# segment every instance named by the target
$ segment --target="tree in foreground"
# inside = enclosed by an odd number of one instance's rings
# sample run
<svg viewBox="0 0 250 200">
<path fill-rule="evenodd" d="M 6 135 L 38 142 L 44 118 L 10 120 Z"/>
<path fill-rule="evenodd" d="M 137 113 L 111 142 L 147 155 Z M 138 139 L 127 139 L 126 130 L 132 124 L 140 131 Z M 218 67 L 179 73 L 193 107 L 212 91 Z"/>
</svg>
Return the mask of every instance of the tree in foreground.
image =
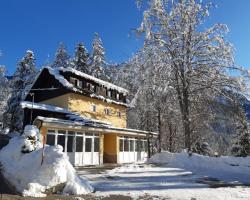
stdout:
<svg viewBox="0 0 250 200">
<path fill-rule="evenodd" d="M 18 64 L 17 68 L 13 76 L 12 83 L 12 93 L 10 98 L 8 101 L 8 106 L 7 110 L 4 115 L 5 117 L 5 125 L 10 128 L 10 131 L 21 131 L 23 127 L 22 120 L 23 122 L 23 111 L 21 107 L 20 108 L 20 103 L 23 99 L 25 95 L 25 88 L 31 84 L 32 84 L 36 72 L 35 65 L 35 61 L 34 54 L 32 51 L 28 50 L 26 54 Z"/>
<path fill-rule="evenodd" d="M 66 68 L 70 66 L 70 60 L 69 62 L 70 56 L 68 54 L 67 50 L 64 44 L 62 43 L 60 43 L 55 55 L 55 57 L 53 63 L 52 62 L 51 67 L 55 68 L 58 67 L 62 67 Z"/>
<path fill-rule="evenodd" d="M 167 115 L 171 113 L 178 118 L 180 118 L 180 128 L 184 136 L 184 147 L 190 150 L 193 145 L 201 138 L 201 134 L 210 124 L 220 109 L 219 105 L 221 97 L 231 101 L 235 101 L 235 95 L 232 94 L 236 92 L 244 93 L 246 88 L 244 76 L 234 76 L 232 72 L 245 73 L 244 69 L 238 67 L 234 64 L 233 53 L 233 46 L 224 38 L 228 30 L 226 25 L 220 24 L 216 24 L 209 28 L 204 28 L 204 24 L 211 8 L 211 4 L 204 4 L 200 1 L 190 0 L 167 1 L 161 0 L 151 0 L 149 8 L 145 11 L 141 26 L 138 30 L 139 33 L 145 33 L 144 56 L 139 68 L 144 70 L 141 74 L 141 80 L 149 79 L 148 84 L 141 84 L 138 91 L 143 91 L 148 94 L 151 91 L 156 92 L 155 87 L 159 91 L 161 96 L 172 96 L 165 108 L 169 107 Z M 151 51 L 159 51 L 153 56 L 149 56 Z M 156 74 L 159 80 L 153 78 L 152 74 Z M 163 107 L 164 101 L 159 104 L 154 104 Z M 147 85 L 154 89 L 144 88 Z M 151 102 L 159 98 L 151 98 Z M 144 65 L 151 62 L 156 64 Z M 149 74 L 143 72 L 151 72 Z"/>
</svg>

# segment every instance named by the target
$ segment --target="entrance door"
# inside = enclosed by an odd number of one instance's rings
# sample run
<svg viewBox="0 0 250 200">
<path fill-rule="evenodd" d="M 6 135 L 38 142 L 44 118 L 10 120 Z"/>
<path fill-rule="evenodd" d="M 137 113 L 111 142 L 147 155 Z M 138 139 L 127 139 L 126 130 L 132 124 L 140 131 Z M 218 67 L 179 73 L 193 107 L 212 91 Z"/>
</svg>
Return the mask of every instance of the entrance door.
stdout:
<svg viewBox="0 0 250 200">
<path fill-rule="evenodd" d="M 86 133 L 85 136 L 85 145 L 84 160 L 84 164 L 87 165 L 98 165 L 99 163 L 99 134 Z"/>
</svg>

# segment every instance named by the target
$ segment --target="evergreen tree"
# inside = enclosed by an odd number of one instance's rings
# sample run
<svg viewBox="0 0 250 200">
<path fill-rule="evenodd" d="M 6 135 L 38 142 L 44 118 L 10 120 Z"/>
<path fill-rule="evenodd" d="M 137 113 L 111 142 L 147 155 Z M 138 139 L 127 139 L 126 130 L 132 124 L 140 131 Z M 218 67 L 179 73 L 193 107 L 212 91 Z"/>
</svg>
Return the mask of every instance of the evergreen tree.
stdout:
<svg viewBox="0 0 250 200">
<path fill-rule="evenodd" d="M 75 52 L 75 56 L 73 62 L 75 70 L 76 69 L 82 72 L 89 74 L 92 72 L 90 72 L 89 63 L 89 55 L 87 50 L 82 43 L 79 43 L 76 48 Z"/>
<path fill-rule="evenodd" d="M 232 154 L 235 156 L 244 156 L 242 157 L 250 156 L 250 131 L 248 122 L 245 115 L 243 113 L 240 120 L 239 118 L 239 124 L 236 129 L 237 133 L 235 140 L 235 141 L 231 150 Z"/>
<path fill-rule="evenodd" d="M 23 127 L 23 111 L 21 107 L 20 108 L 20 103 L 23 99 L 25 94 L 25 88 L 31 84 L 33 82 L 36 70 L 35 67 L 35 61 L 34 54 L 32 51 L 28 50 L 26 54 L 18 64 L 16 71 L 14 74 L 12 81 L 12 92 L 11 97 L 8 102 L 8 107 L 5 113 L 4 112 L 5 120 L 5 125 L 9 127 L 11 131 L 21 131 Z"/>
<path fill-rule="evenodd" d="M 55 58 L 51 66 L 52 67 L 54 68 L 59 67 L 65 67 L 65 68 L 69 67 L 70 63 L 69 61 L 70 57 L 67 52 L 67 50 L 64 44 L 62 43 L 60 43 L 55 55 Z"/>
<path fill-rule="evenodd" d="M 6 69 L 5 66 L 0 66 L 0 122 L 3 122 L 3 114 L 6 110 L 7 101 L 9 97 L 10 89 L 9 82 L 7 78 L 5 76 Z"/>
<path fill-rule="evenodd" d="M 106 80 L 106 77 L 104 69 L 106 63 L 105 60 L 105 50 L 102 43 L 101 38 L 100 38 L 98 33 L 95 33 L 95 37 L 93 43 L 93 51 L 91 67 L 91 74 L 96 77 L 101 79 Z"/>
</svg>

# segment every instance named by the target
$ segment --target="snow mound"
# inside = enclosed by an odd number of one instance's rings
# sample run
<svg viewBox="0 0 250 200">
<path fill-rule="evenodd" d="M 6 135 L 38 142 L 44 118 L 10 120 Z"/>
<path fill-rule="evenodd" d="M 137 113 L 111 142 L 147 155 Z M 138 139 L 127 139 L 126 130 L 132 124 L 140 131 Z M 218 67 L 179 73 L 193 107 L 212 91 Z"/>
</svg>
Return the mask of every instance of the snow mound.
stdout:
<svg viewBox="0 0 250 200">
<path fill-rule="evenodd" d="M 24 154 L 21 151 L 25 138 L 24 136 L 18 136 L 11 139 L 8 145 L 3 148 L 0 152 L 0 162 L 2 166 L 2 172 L 5 178 L 15 187 L 16 191 L 20 193 L 24 196 L 42 197 L 46 196 L 45 191 L 60 184 L 65 184 L 63 191 L 63 193 L 80 195 L 81 194 L 85 194 L 93 192 L 93 187 L 83 178 L 77 177 L 75 170 L 69 161 L 67 156 L 62 152 L 63 148 L 59 145 L 55 146 L 46 146 L 44 150 L 45 157 L 41 166 L 42 151 L 42 147 L 32 152 Z M 32 129 L 33 132 L 34 130 L 31 126 L 26 129 L 28 130 Z"/>
<path fill-rule="evenodd" d="M 148 162 L 150 163 L 167 165 L 171 167 L 176 167 L 185 169 L 196 173 L 221 179 L 227 181 L 238 181 L 246 184 L 250 184 L 250 157 L 239 157 L 227 156 L 215 157 L 205 156 L 193 153 L 190 157 L 186 151 L 182 151 L 181 153 L 174 153 L 166 152 L 158 153 L 151 157 Z"/>
</svg>

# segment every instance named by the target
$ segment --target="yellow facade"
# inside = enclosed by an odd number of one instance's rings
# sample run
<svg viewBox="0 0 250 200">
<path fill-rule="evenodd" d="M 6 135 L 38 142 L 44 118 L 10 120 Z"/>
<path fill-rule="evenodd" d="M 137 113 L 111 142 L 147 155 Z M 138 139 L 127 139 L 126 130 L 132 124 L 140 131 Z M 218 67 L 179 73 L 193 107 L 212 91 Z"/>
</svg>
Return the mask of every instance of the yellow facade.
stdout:
<svg viewBox="0 0 250 200">
<path fill-rule="evenodd" d="M 67 94 L 63 95 L 53 98 L 43 101 L 40 103 L 47 104 L 59 107 L 66 109 L 68 109 L 69 102 L 69 98 L 70 94 Z"/>
<path fill-rule="evenodd" d="M 117 138 L 117 134 L 105 134 L 104 137 L 104 163 L 117 163 L 117 148 L 119 140 L 118 142 Z"/>
<path fill-rule="evenodd" d="M 69 110 L 69 111 L 77 113 L 86 118 L 98 120 L 110 123 L 111 125 L 115 127 L 126 128 L 126 107 L 121 105 L 119 105 L 112 103 L 108 103 L 101 100 L 81 95 L 79 94 L 71 93 L 69 94 L 63 95 L 58 97 L 52 98 L 42 102 L 43 103 L 52 105 L 64 108 Z M 105 114 L 105 109 L 110 109 L 110 114 Z M 95 106 L 97 111 L 93 111 L 93 106 Z M 121 116 L 118 116 L 118 112 L 120 112 Z"/>
</svg>

